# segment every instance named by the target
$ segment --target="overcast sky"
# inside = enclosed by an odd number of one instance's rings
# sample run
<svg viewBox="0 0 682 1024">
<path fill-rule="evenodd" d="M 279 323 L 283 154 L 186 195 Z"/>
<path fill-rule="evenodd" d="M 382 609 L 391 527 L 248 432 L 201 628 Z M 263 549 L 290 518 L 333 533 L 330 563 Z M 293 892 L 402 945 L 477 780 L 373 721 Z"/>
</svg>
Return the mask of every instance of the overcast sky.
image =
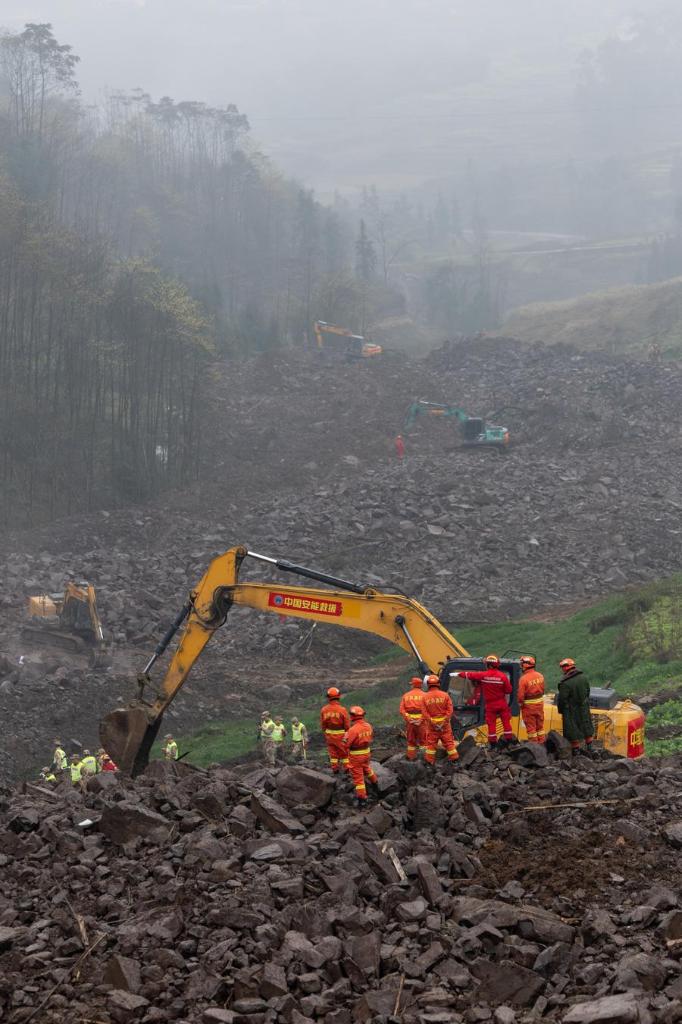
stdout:
<svg viewBox="0 0 682 1024">
<path fill-rule="evenodd" d="M 416 119 L 421 124 L 404 170 L 416 179 L 450 157 L 447 142 L 432 147 L 434 137 L 446 138 L 453 114 L 479 109 L 482 129 L 493 134 L 517 118 L 523 122 L 551 98 L 569 94 L 571 74 L 581 49 L 615 30 L 633 6 L 640 8 L 653 0 L 470 0 L 0 0 L 0 23 L 15 31 L 28 21 L 50 21 L 60 42 L 70 43 L 81 59 L 78 72 L 85 99 L 96 99 L 105 90 L 141 87 L 155 96 L 203 100 L 213 104 L 235 103 L 250 117 L 256 139 L 285 169 L 323 188 L 337 181 L 392 173 L 394 143 Z M 386 147 L 376 144 L 385 135 Z"/>
</svg>

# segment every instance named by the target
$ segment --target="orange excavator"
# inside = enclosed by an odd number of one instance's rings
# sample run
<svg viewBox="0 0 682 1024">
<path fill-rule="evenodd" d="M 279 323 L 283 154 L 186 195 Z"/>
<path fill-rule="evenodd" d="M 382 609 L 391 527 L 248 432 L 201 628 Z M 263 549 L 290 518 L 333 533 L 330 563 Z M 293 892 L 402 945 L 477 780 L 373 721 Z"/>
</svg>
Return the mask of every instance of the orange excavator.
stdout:
<svg viewBox="0 0 682 1024">
<path fill-rule="evenodd" d="M 347 329 L 337 325 L 318 320 L 313 324 L 318 350 L 350 361 L 375 357 L 383 354 L 382 346 L 368 341 L 361 335 L 357 335 Z M 324 338 L 325 334 L 346 339 L 331 346 L 326 346 Z"/>
<path fill-rule="evenodd" d="M 65 650 L 71 653 L 88 655 L 91 667 L 105 667 L 110 664 L 111 654 L 105 639 L 98 611 L 95 590 L 92 584 L 86 581 L 67 581 L 62 592 L 29 596 L 27 609 L 31 621 L 22 628 L 22 638 L 30 643 Z"/>
<path fill-rule="evenodd" d="M 163 715 L 184 684 L 192 668 L 214 633 L 223 626 L 232 607 L 239 604 L 264 612 L 360 630 L 379 636 L 413 654 L 420 674 L 436 673 L 446 690 L 459 670 L 483 668 L 481 659 L 471 658 L 467 651 L 425 607 L 404 594 L 384 592 L 280 559 L 268 557 L 238 546 L 215 558 L 156 648 L 138 679 L 139 694 L 128 706 L 111 711 L 100 723 L 101 744 L 121 770 L 135 775 L 144 770 Z M 636 758 L 643 754 L 644 712 L 630 701 L 595 701 L 596 736 L 613 753 Z M 246 558 L 266 563 L 282 572 L 293 574 L 324 584 L 324 588 L 239 581 L 240 571 Z M 459 734 L 473 734 L 479 743 L 487 742 L 483 705 L 470 707 L 465 694 L 453 693 Z M 502 659 L 502 666 L 512 681 L 511 709 L 514 734 L 521 740 L 526 736 L 516 697 L 520 672 L 518 659 Z M 149 699 L 144 692 L 153 685 L 149 673 L 182 626 L 184 630 L 161 683 Z M 556 728 L 558 717 L 552 694 L 545 698 L 545 729 Z"/>
</svg>

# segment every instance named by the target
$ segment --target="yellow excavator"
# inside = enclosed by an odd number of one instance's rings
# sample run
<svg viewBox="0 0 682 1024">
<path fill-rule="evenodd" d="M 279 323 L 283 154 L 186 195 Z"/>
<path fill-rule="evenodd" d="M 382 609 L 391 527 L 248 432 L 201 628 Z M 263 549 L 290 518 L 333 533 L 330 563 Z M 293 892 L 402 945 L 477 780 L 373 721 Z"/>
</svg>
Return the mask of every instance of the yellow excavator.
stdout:
<svg viewBox="0 0 682 1024">
<path fill-rule="evenodd" d="M 420 674 L 438 673 L 442 687 L 449 690 L 451 677 L 460 670 L 484 668 L 482 660 L 473 658 L 448 630 L 418 602 L 400 593 L 387 593 L 280 559 L 268 557 L 238 546 L 215 558 L 155 649 L 138 680 L 139 696 L 126 707 L 114 710 L 103 719 L 100 726 L 101 744 L 121 770 L 136 776 L 145 768 L 164 713 L 184 684 L 195 662 L 217 629 L 224 625 L 230 609 L 237 604 L 281 616 L 289 616 L 363 631 L 379 636 L 413 654 Z M 602 697 L 612 691 L 598 691 L 592 710 L 597 736 L 611 752 L 628 757 L 640 757 L 643 753 L 644 714 L 634 703 Z M 278 570 L 325 584 L 325 589 L 260 582 L 239 582 L 241 567 L 246 558 L 271 565 Z M 457 735 L 473 734 L 479 743 L 487 742 L 483 705 L 469 706 L 466 694 L 453 691 Z M 147 700 L 144 690 L 151 685 L 150 671 L 183 625 L 185 629 L 156 694 Z M 527 738 L 519 712 L 517 696 L 520 667 L 518 660 L 502 658 L 502 666 L 512 681 L 511 705 L 514 734 L 521 740 Z M 561 722 L 551 694 L 545 698 L 545 729 L 560 728 Z"/>
<path fill-rule="evenodd" d="M 357 359 L 363 359 L 378 356 L 383 354 L 382 346 L 365 340 L 364 336 L 355 334 L 349 330 L 337 325 L 318 320 L 313 326 L 319 352 L 327 352 L 350 361 Z M 347 340 L 343 343 L 330 347 L 325 346 L 324 335 L 338 336 Z"/>
<path fill-rule="evenodd" d="M 35 595 L 28 598 L 28 614 L 31 621 L 22 628 L 22 638 L 32 643 L 61 649 L 73 653 L 88 655 L 91 667 L 103 668 L 111 661 L 97 607 L 96 595 L 93 585 L 86 581 L 66 581 L 63 592 Z"/>
</svg>

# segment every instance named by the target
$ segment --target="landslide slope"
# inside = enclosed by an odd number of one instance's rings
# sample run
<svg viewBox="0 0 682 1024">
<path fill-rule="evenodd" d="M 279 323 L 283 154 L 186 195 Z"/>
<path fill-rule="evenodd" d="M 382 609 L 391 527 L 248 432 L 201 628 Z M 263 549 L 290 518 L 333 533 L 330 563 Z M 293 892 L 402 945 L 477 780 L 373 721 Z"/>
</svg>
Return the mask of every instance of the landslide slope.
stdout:
<svg viewBox="0 0 682 1024">
<path fill-rule="evenodd" d="M 282 353 L 221 367 L 204 421 L 205 447 L 196 486 L 155 506 L 106 510 L 5 537 L 1 548 L 3 630 L 0 639 L 0 707 L 8 737 L 0 753 L 0 776 L 18 778 L 44 763 L 54 733 L 93 746 L 100 714 L 133 692 L 132 680 L 212 556 L 237 543 L 371 585 L 404 589 L 449 623 L 501 620 L 577 603 L 679 570 L 682 485 L 681 368 L 552 347 L 525 347 L 509 338 L 450 346 L 419 362 L 398 355 L 356 366 L 324 367 L 302 354 Z M 258 710 L 263 671 L 286 680 L 304 674 L 322 682 L 340 666 L 365 661 L 381 647 L 363 637 L 320 626 L 305 671 L 292 662 L 292 647 L 308 633 L 307 624 L 234 611 L 174 707 L 176 729 L 188 731 L 211 716 Z M 60 589 L 66 574 L 92 579 L 97 588 L 103 621 L 116 646 L 113 669 L 95 673 L 65 656 L 41 658 L 20 639 L 27 594 Z M 506 454 L 462 450 L 451 422 L 423 420 L 407 438 L 406 460 L 398 462 L 392 445 L 411 400 L 418 397 L 455 404 L 509 426 L 514 443 Z M 262 568 L 247 569 L 264 579 Z"/>
</svg>

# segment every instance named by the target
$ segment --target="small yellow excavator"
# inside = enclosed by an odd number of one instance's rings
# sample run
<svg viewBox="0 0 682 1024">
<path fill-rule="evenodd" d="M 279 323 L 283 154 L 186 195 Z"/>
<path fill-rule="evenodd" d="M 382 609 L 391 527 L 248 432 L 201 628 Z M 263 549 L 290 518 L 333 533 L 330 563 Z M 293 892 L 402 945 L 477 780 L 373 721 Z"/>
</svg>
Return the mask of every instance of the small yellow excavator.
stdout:
<svg viewBox="0 0 682 1024">
<path fill-rule="evenodd" d="M 100 723 L 101 744 L 121 770 L 136 775 L 145 769 L 163 714 L 186 681 L 193 665 L 217 629 L 223 626 L 233 605 L 246 606 L 265 612 L 361 630 L 384 638 L 414 655 L 420 674 L 438 673 L 443 689 L 449 689 L 452 674 L 462 670 L 484 668 L 483 661 L 472 657 L 446 628 L 419 603 L 401 593 L 387 593 L 280 559 L 267 557 L 239 545 L 214 559 L 156 648 L 138 679 L 139 695 L 126 707 L 111 711 Z M 609 751 L 629 758 L 643 755 L 644 713 L 630 701 L 596 700 L 592 709 L 597 737 Z M 239 581 L 241 565 L 248 558 L 267 563 L 277 569 L 325 584 L 328 589 Z M 483 704 L 471 707 L 467 702 L 468 694 L 452 692 L 458 736 L 472 734 L 480 744 L 487 741 Z M 149 673 L 184 623 L 184 631 L 157 693 L 147 701 L 144 688 L 151 685 Z M 512 681 L 511 709 L 514 734 L 522 740 L 527 738 L 519 712 L 517 696 L 520 665 L 517 659 L 502 659 L 502 666 Z M 545 697 L 545 729 L 561 726 L 553 695 Z"/>
<path fill-rule="evenodd" d="M 354 334 L 349 330 L 337 325 L 318 320 L 314 324 L 314 331 L 316 338 L 318 350 L 343 358 L 349 361 L 375 357 L 383 354 L 382 346 L 366 341 L 364 336 Z M 330 335 L 345 338 L 345 342 L 330 346 L 325 345 L 324 335 Z"/>
<path fill-rule="evenodd" d="M 28 597 L 28 613 L 32 621 L 22 628 L 22 637 L 32 643 L 61 649 L 74 653 L 88 655 L 91 667 L 104 667 L 110 662 L 110 653 L 107 647 L 98 611 L 94 586 L 86 581 L 75 582 L 67 580 L 63 592 Z"/>
</svg>

